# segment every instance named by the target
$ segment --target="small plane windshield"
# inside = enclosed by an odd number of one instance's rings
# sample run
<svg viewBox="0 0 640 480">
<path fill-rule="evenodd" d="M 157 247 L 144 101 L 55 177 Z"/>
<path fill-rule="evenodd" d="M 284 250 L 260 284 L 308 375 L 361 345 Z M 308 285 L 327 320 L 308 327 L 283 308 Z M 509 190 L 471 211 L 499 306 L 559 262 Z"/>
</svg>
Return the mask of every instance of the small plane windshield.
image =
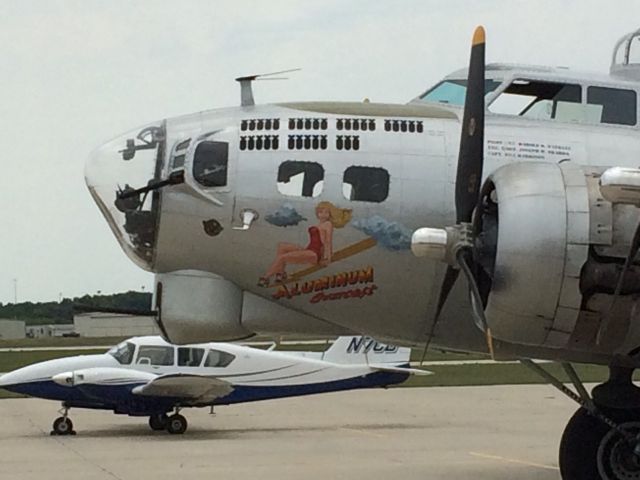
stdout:
<svg viewBox="0 0 640 480">
<path fill-rule="evenodd" d="M 420 97 L 420 100 L 427 102 L 441 103 L 460 106 L 464 105 L 467 83 L 467 79 L 448 79 L 439 83 Z M 485 95 L 495 90 L 502 82 L 497 80 L 487 79 L 485 82 Z"/>
<path fill-rule="evenodd" d="M 131 364 L 134 355 L 135 349 L 135 345 L 130 342 L 123 342 L 110 349 L 107 353 L 115 358 L 120 364 L 127 365 Z"/>
</svg>

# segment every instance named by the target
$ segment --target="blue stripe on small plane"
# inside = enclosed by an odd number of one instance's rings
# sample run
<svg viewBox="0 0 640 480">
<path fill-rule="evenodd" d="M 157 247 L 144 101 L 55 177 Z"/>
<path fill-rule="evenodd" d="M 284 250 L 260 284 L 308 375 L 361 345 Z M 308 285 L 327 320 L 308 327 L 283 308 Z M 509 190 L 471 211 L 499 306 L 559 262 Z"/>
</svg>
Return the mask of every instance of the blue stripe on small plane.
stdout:
<svg viewBox="0 0 640 480">
<path fill-rule="evenodd" d="M 181 398 L 136 395 L 131 392 L 133 388 L 144 383 L 139 382 L 123 385 L 97 385 L 85 384 L 74 387 L 62 386 L 49 380 L 2 387 L 13 392 L 63 402 L 70 407 L 112 410 L 116 413 L 126 414 L 134 416 L 142 416 L 171 411 L 175 405 L 180 404 Z M 362 376 L 328 382 L 296 385 L 264 386 L 234 385 L 232 392 L 206 404 L 225 405 L 255 401 L 354 389 L 378 387 L 402 383 L 409 377 L 408 373 L 378 371 Z"/>
</svg>

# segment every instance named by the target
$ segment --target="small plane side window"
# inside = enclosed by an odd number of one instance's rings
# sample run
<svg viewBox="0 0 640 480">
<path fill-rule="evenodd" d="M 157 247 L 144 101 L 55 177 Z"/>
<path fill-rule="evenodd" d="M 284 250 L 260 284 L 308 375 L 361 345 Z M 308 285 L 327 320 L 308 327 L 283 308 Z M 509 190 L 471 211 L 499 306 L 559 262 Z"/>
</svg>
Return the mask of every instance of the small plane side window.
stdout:
<svg viewBox="0 0 640 480">
<path fill-rule="evenodd" d="M 284 161 L 278 169 L 277 186 L 279 192 L 285 195 L 303 197 L 316 197 L 321 194 L 323 188 L 324 168 L 320 164 L 315 162 L 293 161 Z"/>
<path fill-rule="evenodd" d="M 584 106 L 581 105 L 582 89 L 580 85 L 552 82 L 515 79 L 489 106 L 489 112 L 501 114 L 520 116 L 540 120 L 583 121 L 586 114 Z"/>
<path fill-rule="evenodd" d="M 217 350 L 212 349 L 207 356 L 204 366 L 207 367 L 215 367 L 220 368 L 227 367 L 235 358 L 235 356 L 229 353 Z"/>
<path fill-rule="evenodd" d="M 174 364 L 174 347 L 156 346 L 140 346 L 138 352 L 136 364 L 149 364 L 155 366 L 170 366 Z"/>
<path fill-rule="evenodd" d="M 204 355 L 204 349 L 200 348 L 178 347 L 178 366 L 191 367 L 198 367 L 201 363 L 202 359 Z"/>
<path fill-rule="evenodd" d="M 636 125 L 637 105 L 636 92 L 632 90 L 628 90 L 603 87 L 588 87 L 587 92 L 587 104 L 597 106 L 599 114 L 598 123 L 625 125 Z"/>
<path fill-rule="evenodd" d="M 197 182 L 206 187 L 219 187 L 227 185 L 228 153 L 228 143 L 224 142 L 210 141 L 203 141 L 197 145 L 194 155 L 193 168 L 193 176 Z"/>
<path fill-rule="evenodd" d="M 348 200 L 357 201 L 375 202 L 377 203 L 382 202 L 388 197 L 390 177 L 388 171 L 382 168 L 372 167 L 351 166 L 345 170 L 343 178 L 343 194 Z"/>
</svg>

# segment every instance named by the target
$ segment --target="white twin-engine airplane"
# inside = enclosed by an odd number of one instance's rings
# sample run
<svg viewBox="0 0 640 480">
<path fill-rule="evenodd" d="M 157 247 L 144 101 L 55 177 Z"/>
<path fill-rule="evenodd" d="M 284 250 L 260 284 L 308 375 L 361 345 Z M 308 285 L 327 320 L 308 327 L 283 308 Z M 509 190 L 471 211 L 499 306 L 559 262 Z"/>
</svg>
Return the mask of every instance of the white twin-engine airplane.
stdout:
<svg viewBox="0 0 640 480">
<path fill-rule="evenodd" d="M 402 383 L 412 374 L 427 375 L 432 372 L 409 368 L 410 349 L 379 343 L 369 337 L 339 337 L 325 352 L 305 352 L 264 350 L 228 343 L 217 343 L 177 346 L 169 344 L 159 337 L 135 337 L 121 343 L 104 354 L 76 356 L 51 360 L 27 366 L 0 376 L 0 387 L 13 392 L 46 399 L 62 401 L 64 415 L 54 420 L 52 434 L 75 434 L 68 412 L 71 407 L 112 410 L 118 414 L 149 417 L 149 425 L 154 430 L 166 430 L 173 434 L 185 433 L 188 421 L 179 413 L 182 408 L 221 405 L 362 388 L 382 387 Z"/>
<path fill-rule="evenodd" d="M 161 120 L 110 141 L 91 154 L 85 171 L 89 190 L 128 257 L 156 275 L 153 312 L 164 337 L 177 344 L 244 338 L 257 334 L 341 335 L 362 333 L 397 344 L 481 352 L 499 359 L 519 359 L 581 405 L 565 429 L 560 450 L 560 467 L 564 480 L 640 478 L 640 391 L 630 379 L 640 364 L 640 228 L 640 125 L 638 118 L 640 91 L 640 31 L 624 36 L 615 47 L 609 75 L 580 73 L 564 68 L 485 63 L 485 31 L 479 27 L 474 37 L 469 69 L 454 72 L 405 105 L 367 102 L 301 102 L 255 105 L 251 85 L 259 76 L 240 77 L 241 107 L 207 111 Z M 571 365 L 576 362 L 608 365 L 611 379 L 588 393 Z M 575 387 L 573 391 L 529 359 L 562 361 Z"/>
</svg>

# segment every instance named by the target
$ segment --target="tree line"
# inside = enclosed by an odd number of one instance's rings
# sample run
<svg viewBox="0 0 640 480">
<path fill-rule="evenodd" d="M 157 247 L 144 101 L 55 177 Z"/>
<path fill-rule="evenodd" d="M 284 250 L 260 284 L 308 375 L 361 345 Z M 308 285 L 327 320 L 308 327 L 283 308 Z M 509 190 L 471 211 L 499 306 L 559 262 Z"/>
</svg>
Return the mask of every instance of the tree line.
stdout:
<svg viewBox="0 0 640 480">
<path fill-rule="evenodd" d="M 129 292 L 106 295 L 99 294 L 70 298 L 65 298 L 58 302 L 24 302 L 15 304 L 11 303 L 6 304 L 0 303 L 0 319 L 11 319 L 22 320 L 29 324 L 67 324 L 73 322 L 74 310 L 74 305 L 93 306 L 100 308 L 135 310 L 150 310 L 152 294 L 148 292 L 127 291 Z"/>
</svg>

